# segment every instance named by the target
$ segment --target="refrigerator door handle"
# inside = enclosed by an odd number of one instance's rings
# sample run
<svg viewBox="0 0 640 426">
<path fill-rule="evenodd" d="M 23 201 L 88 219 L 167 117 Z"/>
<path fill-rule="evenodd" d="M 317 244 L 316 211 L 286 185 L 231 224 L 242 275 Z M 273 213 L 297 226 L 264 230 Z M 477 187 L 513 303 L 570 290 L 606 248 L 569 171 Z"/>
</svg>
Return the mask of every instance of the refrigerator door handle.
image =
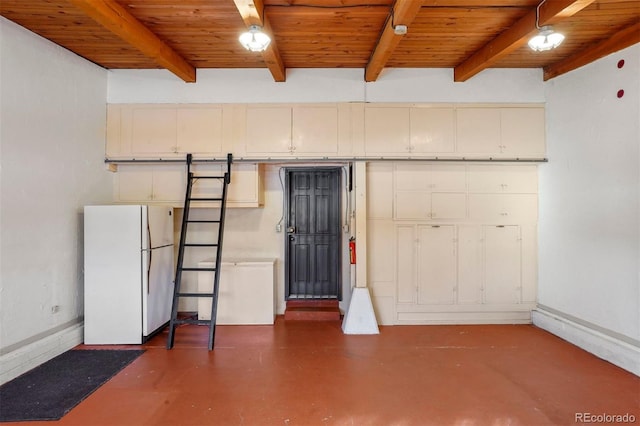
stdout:
<svg viewBox="0 0 640 426">
<path fill-rule="evenodd" d="M 153 245 L 151 239 L 150 223 L 149 216 L 149 212 L 147 209 L 147 218 L 146 222 L 147 226 L 148 244 L 148 248 L 149 256 L 147 267 L 147 294 L 150 294 L 150 284 L 151 286 L 150 277 L 150 273 L 152 261 L 153 253 Z"/>
<path fill-rule="evenodd" d="M 147 268 L 147 294 L 150 294 L 150 284 L 151 286 L 150 275 L 151 267 L 153 256 L 153 250 L 149 249 L 148 252 L 149 252 L 149 256 Z"/>
</svg>

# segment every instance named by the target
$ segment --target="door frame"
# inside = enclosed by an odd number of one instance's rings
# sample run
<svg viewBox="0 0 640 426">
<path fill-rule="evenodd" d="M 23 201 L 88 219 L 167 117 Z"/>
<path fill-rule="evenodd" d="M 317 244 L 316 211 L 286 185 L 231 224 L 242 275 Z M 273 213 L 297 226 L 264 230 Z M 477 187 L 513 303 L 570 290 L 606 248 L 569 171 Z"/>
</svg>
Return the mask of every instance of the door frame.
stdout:
<svg viewBox="0 0 640 426">
<path fill-rule="evenodd" d="M 342 229 L 344 224 L 342 210 L 343 196 L 342 192 L 343 184 L 343 165 L 333 165 L 331 166 L 303 166 L 285 167 L 284 170 L 285 179 L 283 196 L 284 200 L 283 223 L 284 222 L 283 232 L 284 236 L 284 295 L 285 301 L 289 300 L 290 286 L 289 266 L 290 252 L 288 240 L 289 236 L 287 229 L 289 226 L 290 214 L 290 172 L 305 172 L 328 171 L 334 171 L 338 173 L 337 204 L 337 211 L 340 223 L 340 229 L 338 233 L 337 256 L 338 262 L 337 266 L 338 270 L 336 287 L 337 289 L 337 300 L 342 302 L 343 296 L 343 273 L 342 268 L 343 244 Z M 311 298 L 308 300 L 315 300 Z M 317 300 L 323 300 L 319 298 Z"/>
</svg>

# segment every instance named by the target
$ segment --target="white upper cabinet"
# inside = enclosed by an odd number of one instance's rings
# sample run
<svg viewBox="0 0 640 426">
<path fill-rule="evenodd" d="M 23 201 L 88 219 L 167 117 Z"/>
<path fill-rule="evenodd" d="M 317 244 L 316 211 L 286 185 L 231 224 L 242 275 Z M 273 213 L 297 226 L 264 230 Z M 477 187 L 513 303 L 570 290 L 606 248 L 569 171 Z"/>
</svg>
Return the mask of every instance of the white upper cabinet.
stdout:
<svg viewBox="0 0 640 426">
<path fill-rule="evenodd" d="M 209 107 L 186 107 L 177 109 L 177 127 L 176 148 L 177 152 L 186 153 L 207 153 L 218 154 L 223 152 L 223 108 L 211 106 Z"/>
<path fill-rule="evenodd" d="M 540 158 L 545 156 L 545 113 L 543 107 L 531 107 L 458 107 L 456 111 L 456 137 L 458 154 L 481 157 L 516 158 L 525 157 Z"/>
<path fill-rule="evenodd" d="M 338 153 L 338 109 L 334 106 L 327 107 L 309 106 L 299 106 L 293 108 L 292 144 L 291 149 L 293 154 L 318 154 L 329 155 Z"/>
<path fill-rule="evenodd" d="M 330 158 L 357 157 L 446 158 L 539 159 L 545 156 L 545 111 L 543 105 L 489 104 L 401 104 L 379 103 L 311 103 L 303 104 L 108 104 L 106 156 L 111 159 L 183 157 L 187 152 L 202 157 L 219 157 L 231 151 L 236 157 L 257 158 L 323 157 Z"/>
<path fill-rule="evenodd" d="M 415 154 L 434 153 L 453 153 L 455 150 L 455 114 L 453 108 L 410 108 L 410 152 Z"/>
<path fill-rule="evenodd" d="M 339 108 L 337 104 L 317 105 L 276 105 L 246 106 L 245 155 L 262 157 L 286 154 L 285 156 L 334 156 L 339 153 L 339 141 L 347 142 L 341 133 L 340 114 L 347 110 Z"/>
<path fill-rule="evenodd" d="M 246 110 L 246 153 L 260 155 L 290 153 L 292 145 L 292 112 L 291 107 L 285 106 L 249 106 Z"/>
<path fill-rule="evenodd" d="M 543 107 L 529 108 L 521 107 L 523 108 L 501 108 L 501 136 L 502 150 L 501 152 L 511 157 L 525 156 L 538 157 L 544 157 L 545 153 L 545 111 Z"/>
<path fill-rule="evenodd" d="M 411 152 L 410 139 L 410 110 L 406 107 L 397 107 L 371 106 L 367 105 L 365 108 L 364 121 L 364 131 L 365 151 L 366 155 L 406 155 Z"/>
<path fill-rule="evenodd" d="M 500 122 L 500 109 L 496 108 L 459 108 L 456 112 L 456 126 L 457 148 L 458 153 L 479 154 L 492 154 L 501 153 Z"/>
<path fill-rule="evenodd" d="M 109 158 L 158 158 L 183 157 L 186 153 L 201 154 L 211 156 L 218 156 L 223 153 L 223 141 L 226 136 L 225 132 L 230 130 L 229 125 L 225 126 L 225 118 L 222 106 L 210 104 L 181 106 L 171 105 L 125 105 L 113 104 L 108 106 L 107 127 L 107 140 L 106 153 Z"/>
</svg>

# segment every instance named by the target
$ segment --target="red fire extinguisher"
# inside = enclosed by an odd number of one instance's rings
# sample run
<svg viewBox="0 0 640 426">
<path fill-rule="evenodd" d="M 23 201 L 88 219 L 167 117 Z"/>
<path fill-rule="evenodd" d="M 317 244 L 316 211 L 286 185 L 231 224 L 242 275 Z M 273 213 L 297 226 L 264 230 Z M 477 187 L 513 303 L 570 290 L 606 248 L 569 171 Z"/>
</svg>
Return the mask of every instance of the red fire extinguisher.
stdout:
<svg viewBox="0 0 640 426">
<path fill-rule="evenodd" d="M 349 245 L 350 263 L 352 264 L 356 264 L 356 246 L 355 239 L 356 238 L 352 237 L 349 240 Z"/>
</svg>

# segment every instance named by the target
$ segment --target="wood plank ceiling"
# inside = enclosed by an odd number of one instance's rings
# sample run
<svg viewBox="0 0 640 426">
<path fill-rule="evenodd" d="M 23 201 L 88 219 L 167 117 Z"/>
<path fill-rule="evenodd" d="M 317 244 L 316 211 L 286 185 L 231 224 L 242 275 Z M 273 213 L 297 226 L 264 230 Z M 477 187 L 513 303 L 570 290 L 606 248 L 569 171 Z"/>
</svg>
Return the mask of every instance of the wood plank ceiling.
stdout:
<svg viewBox="0 0 640 426">
<path fill-rule="evenodd" d="M 268 68 L 275 81 L 285 81 L 287 68 L 362 68 L 365 81 L 374 81 L 384 74 L 384 69 L 395 67 L 424 68 L 453 68 L 455 81 L 465 81 L 488 68 L 543 68 L 545 80 L 567 72 L 640 41 L 640 0 L 547 0 L 540 5 L 538 0 L 155 0 L 1 0 L 0 8 L 2 16 L 107 69 L 141 69 L 166 68 L 188 83 L 195 81 L 197 68 Z M 564 43 L 553 51 L 533 52 L 527 45 L 528 39 L 536 33 L 536 12 L 538 8 L 538 25 L 551 24 L 566 36 Z M 249 52 L 238 43 L 238 36 L 251 24 L 260 24 L 273 39 L 266 52 Z M 407 35 L 396 35 L 393 28 L 405 24 L 408 28 Z"/>
</svg>

